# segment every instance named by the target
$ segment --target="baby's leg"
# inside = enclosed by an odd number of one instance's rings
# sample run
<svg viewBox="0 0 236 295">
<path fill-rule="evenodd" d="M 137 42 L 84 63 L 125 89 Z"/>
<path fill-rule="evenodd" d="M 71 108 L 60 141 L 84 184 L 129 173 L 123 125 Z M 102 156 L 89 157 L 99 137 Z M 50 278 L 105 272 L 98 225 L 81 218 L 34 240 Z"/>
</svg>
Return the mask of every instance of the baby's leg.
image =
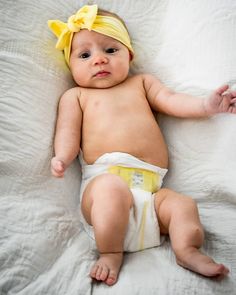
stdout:
<svg viewBox="0 0 236 295">
<path fill-rule="evenodd" d="M 169 234 L 173 249 L 176 256 L 176 260 L 178 264 L 193 271 L 209 277 L 226 275 L 230 270 L 222 264 L 218 264 L 213 261 L 213 259 L 205 255 L 199 250 L 203 243 L 204 237 L 203 229 L 199 218 L 197 206 L 194 201 L 190 198 L 177 193 L 168 189 L 162 189 L 156 194 L 155 205 L 157 214 L 160 225 L 161 233 L 165 234 Z"/>
<path fill-rule="evenodd" d="M 123 259 L 123 246 L 127 228 L 129 217 L 129 212 L 133 202 L 133 197 L 126 183 L 119 177 L 115 175 L 105 174 L 93 179 L 85 189 L 82 201 L 82 211 L 87 222 L 93 226 L 97 246 L 100 256 L 98 260 L 92 268 L 90 273 L 91 277 L 99 281 L 104 281 L 107 285 L 112 285 L 116 282 Z"/>
</svg>

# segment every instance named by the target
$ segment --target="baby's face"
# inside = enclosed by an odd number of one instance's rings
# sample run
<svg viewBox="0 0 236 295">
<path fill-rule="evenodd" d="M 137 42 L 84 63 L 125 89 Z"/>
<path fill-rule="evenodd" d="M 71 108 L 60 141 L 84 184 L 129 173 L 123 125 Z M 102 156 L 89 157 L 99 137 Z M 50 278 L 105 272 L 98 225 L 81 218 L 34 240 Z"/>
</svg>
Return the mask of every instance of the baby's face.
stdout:
<svg viewBox="0 0 236 295">
<path fill-rule="evenodd" d="M 129 73 L 130 55 L 129 50 L 120 42 L 112 38 L 93 31 L 82 30 L 79 32 L 74 34 L 72 45 L 70 60 L 70 67 L 74 80 L 79 86 L 89 88 L 108 88 L 117 85 L 126 79 Z"/>
</svg>

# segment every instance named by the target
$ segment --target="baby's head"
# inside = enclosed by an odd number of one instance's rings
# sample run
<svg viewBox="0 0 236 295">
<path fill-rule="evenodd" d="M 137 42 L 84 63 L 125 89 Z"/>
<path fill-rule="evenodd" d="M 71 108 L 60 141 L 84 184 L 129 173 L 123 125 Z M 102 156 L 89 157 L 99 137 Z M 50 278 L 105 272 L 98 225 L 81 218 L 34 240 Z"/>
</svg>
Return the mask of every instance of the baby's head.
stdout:
<svg viewBox="0 0 236 295">
<path fill-rule="evenodd" d="M 64 23 L 58 20 L 52 20 L 48 21 L 49 27 L 58 38 L 56 48 L 63 50 L 66 61 L 71 70 L 74 79 L 77 84 L 83 87 L 102 88 L 107 88 L 120 83 L 128 76 L 130 59 L 131 61 L 134 53 L 130 41 L 128 32 L 122 20 L 115 14 L 102 10 L 98 10 L 97 5 L 83 6 L 77 13 L 68 19 L 68 23 Z"/>
</svg>

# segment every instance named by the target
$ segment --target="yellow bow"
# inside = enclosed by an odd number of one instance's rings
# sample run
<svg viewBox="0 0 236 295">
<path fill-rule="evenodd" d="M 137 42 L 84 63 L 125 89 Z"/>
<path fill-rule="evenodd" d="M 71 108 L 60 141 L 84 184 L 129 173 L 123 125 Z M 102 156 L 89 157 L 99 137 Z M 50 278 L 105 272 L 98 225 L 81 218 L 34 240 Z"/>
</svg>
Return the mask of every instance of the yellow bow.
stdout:
<svg viewBox="0 0 236 295">
<path fill-rule="evenodd" d="M 69 17 L 68 21 L 69 22 L 65 23 L 59 20 L 49 20 L 48 25 L 52 32 L 57 36 L 58 40 L 56 44 L 56 48 L 60 50 L 64 50 L 64 53 L 67 64 L 69 65 L 69 61 L 70 57 L 72 40 L 75 32 L 78 32 L 82 29 L 86 29 L 95 31 L 113 38 L 119 41 L 125 45 L 130 51 L 133 56 L 134 52 L 130 42 L 130 39 L 127 31 L 121 21 L 114 17 L 110 16 L 105 16 L 97 15 L 98 8 L 97 5 L 86 5 L 79 9 L 76 14 Z"/>
</svg>

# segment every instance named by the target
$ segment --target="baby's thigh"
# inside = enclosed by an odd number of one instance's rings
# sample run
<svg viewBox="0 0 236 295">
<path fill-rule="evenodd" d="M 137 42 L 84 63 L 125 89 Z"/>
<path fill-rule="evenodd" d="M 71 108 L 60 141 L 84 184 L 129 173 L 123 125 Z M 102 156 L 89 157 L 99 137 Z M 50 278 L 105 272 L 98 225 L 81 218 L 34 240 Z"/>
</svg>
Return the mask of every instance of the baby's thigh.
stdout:
<svg viewBox="0 0 236 295">
<path fill-rule="evenodd" d="M 126 182 L 118 176 L 116 175 L 106 173 L 95 177 L 89 182 L 85 189 L 83 193 L 81 205 L 82 212 L 87 220 L 88 216 L 90 218 L 92 206 L 103 207 L 108 205 L 111 207 L 113 206 L 119 208 L 123 205 L 125 209 L 126 207 L 131 208 L 133 204 L 133 196 Z"/>
</svg>

